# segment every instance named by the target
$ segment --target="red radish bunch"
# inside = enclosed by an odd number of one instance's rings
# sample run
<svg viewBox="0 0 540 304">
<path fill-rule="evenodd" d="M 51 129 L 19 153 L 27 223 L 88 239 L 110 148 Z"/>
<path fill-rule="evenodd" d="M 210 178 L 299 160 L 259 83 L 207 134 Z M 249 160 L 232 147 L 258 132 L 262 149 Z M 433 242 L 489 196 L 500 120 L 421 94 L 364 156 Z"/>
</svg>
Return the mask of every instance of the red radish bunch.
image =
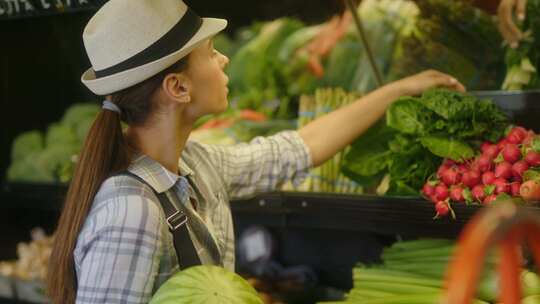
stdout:
<svg viewBox="0 0 540 304">
<path fill-rule="evenodd" d="M 446 159 L 438 170 L 435 178 L 427 182 L 421 191 L 425 197 L 434 203 L 437 217 L 442 217 L 453 213 L 451 203 L 472 203 L 489 204 L 496 200 L 499 195 L 504 194 L 515 197 L 519 196 L 527 200 L 540 200 L 540 136 L 521 127 L 514 127 L 508 133 L 506 137 L 501 139 L 498 143 L 484 142 L 481 146 L 479 155 L 474 158 L 458 162 Z"/>
</svg>

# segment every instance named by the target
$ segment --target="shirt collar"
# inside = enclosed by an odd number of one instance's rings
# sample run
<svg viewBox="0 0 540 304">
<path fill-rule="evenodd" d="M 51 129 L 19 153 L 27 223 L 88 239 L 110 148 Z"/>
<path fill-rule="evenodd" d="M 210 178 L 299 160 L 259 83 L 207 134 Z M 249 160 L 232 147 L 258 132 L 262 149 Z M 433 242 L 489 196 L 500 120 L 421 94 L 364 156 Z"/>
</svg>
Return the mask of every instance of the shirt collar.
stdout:
<svg viewBox="0 0 540 304">
<path fill-rule="evenodd" d="M 165 168 L 158 162 L 146 155 L 142 154 L 137 154 L 128 169 L 132 173 L 138 176 L 151 186 L 156 192 L 161 193 L 165 192 L 175 185 L 180 177 L 180 175 L 174 173 Z M 179 165 L 181 176 L 186 177 L 194 174 L 193 170 L 181 159 L 179 161 Z"/>
</svg>

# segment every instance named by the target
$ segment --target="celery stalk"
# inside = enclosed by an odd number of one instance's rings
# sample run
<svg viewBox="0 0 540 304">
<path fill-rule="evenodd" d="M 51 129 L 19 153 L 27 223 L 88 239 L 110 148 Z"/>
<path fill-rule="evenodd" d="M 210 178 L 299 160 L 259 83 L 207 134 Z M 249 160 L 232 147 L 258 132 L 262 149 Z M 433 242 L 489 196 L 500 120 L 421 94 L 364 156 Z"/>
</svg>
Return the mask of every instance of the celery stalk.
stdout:
<svg viewBox="0 0 540 304">
<path fill-rule="evenodd" d="M 391 271 L 386 270 L 382 269 L 356 268 L 353 272 L 353 278 L 355 283 L 362 284 L 365 282 L 382 282 L 389 283 L 406 284 L 410 284 L 418 286 L 422 286 L 438 288 L 442 288 L 442 280 L 422 277 L 421 276 L 403 272 Z"/>
<path fill-rule="evenodd" d="M 388 259 L 398 260 L 399 259 L 417 259 L 420 261 L 425 258 L 442 257 L 447 257 L 452 256 L 455 250 L 455 246 L 443 246 L 439 247 L 419 250 L 413 250 L 396 253 L 384 251 L 382 254 L 382 259 L 386 261 Z"/>
<path fill-rule="evenodd" d="M 408 241 L 396 242 L 390 247 L 385 249 L 385 252 L 391 253 L 389 252 L 405 251 L 425 249 L 436 248 L 443 246 L 450 246 L 455 244 L 455 241 L 451 240 L 443 239 L 434 239 L 424 238 L 422 239 Z"/>
<path fill-rule="evenodd" d="M 359 290 L 373 290 L 387 292 L 391 292 L 397 294 L 413 294 L 430 293 L 434 293 L 439 292 L 440 288 L 424 286 L 421 286 L 413 284 L 402 283 L 382 282 L 374 282 L 364 281 L 357 283 L 354 287 L 354 289 Z"/>
<path fill-rule="evenodd" d="M 441 295 L 438 291 L 433 293 L 414 294 L 391 296 L 382 298 L 372 299 L 368 299 L 360 303 L 363 304 L 437 304 L 441 303 Z M 476 304 L 486 304 L 488 303 L 478 300 L 474 300 L 473 303 Z"/>
</svg>

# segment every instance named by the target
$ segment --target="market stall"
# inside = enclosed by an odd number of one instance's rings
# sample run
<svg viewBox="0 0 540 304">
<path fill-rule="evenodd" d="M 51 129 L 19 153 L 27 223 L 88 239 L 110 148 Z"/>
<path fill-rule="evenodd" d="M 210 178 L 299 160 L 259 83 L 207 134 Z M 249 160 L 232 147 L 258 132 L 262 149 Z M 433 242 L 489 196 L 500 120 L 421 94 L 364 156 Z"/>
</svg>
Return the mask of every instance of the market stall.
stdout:
<svg viewBox="0 0 540 304">
<path fill-rule="evenodd" d="M 421 0 L 367 0 L 347 11 L 345 3 L 323 8 L 312 7 L 313 12 L 301 18 L 284 17 L 294 4 L 266 8 L 268 22 L 232 18 L 233 29 L 214 38 L 215 47 L 231 58 L 227 71 L 230 78 L 230 108 L 221 115 L 201 118 L 190 139 L 208 144 L 234 145 L 287 130 L 299 128 L 324 115 L 349 104 L 383 84 L 432 67 L 461 79 L 471 93 L 462 94 L 445 90 L 431 90 L 419 96 L 401 98 L 386 110 L 386 117 L 326 163 L 310 171 L 303 184 L 284 184 L 278 192 L 261 194 L 253 198 L 231 202 L 237 240 L 237 270 L 241 277 L 215 270 L 193 271 L 170 282 L 154 301 L 167 297 L 182 281 L 209 275 L 208 280 L 235 282 L 234 289 L 247 289 L 242 296 L 223 288 L 223 296 L 242 297 L 243 302 L 259 295 L 267 303 L 390 303 L 389 297 L 405 296 L 410 303 L 434 302 L 441 292 L 446 268 L 457 246 L 455 240 L 472 217 L 488 205 L 510 200 L 532 214 L 540 210 L 536 202 L 540 200 L 540 79 L 536 71 L 540 66 L 540 1 L 530 0 L 528 17 L 521 25 L 528 36 L 517 50 L 503 45 L 493 16 L 472 6 L 468 1 Z M 18 115 L 3 111 L 4 125 L 1 202 L 0 226 L 6 232 L 0 239 L 0 299 L 17 303 L 39 303 L 47 301 L 42 293 L 44 276 L 56 225 L 81 147 L 100 108 L 97 100 L 81 89 L 77 76 L 86 64 L 79 41 L 80 29 L 102 1 L 69 1 L 53 4 L 46 1 L 0 1 L 0 22 L 6 25 L 6 34 L 18 45 L 4 50 L 2 103 Z M 51 89 L 51 81 L 40 86 L 44 101 L 27 102 L 37 96 L 22 83 L 24 70 L 32 71 L 32 61 L 8 68 L 28 42 L 15 33 L 27 34 L 37 26 L 42 28 L 36 41 L 43 44 L 54 39 L 60 46 L 35 60 L 38 66 L 46 66 L 66 90 Z M 489 259 L 477 298 L 478 303 L 494 303 L 499 298 L 494 271 L 497 259 Z M 524 297 L 540 295 L 540 280 L 531 272 L 523 268 Z M 239 1 L 230 7 L 230 14 L 247 4 Z M 28 119 L 19 119 L 19 114 L 29 112 Z"/>
</svg>

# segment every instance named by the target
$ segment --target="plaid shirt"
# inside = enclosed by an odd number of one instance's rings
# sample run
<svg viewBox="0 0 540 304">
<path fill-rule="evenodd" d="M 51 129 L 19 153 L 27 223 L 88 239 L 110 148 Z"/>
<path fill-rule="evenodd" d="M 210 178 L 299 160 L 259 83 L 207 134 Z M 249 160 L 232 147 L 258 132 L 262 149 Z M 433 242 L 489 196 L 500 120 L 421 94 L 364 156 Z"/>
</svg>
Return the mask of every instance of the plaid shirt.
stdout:
<svg viewBox="0 0 540 304">
<path fill-rule="evenodd" d="M 166 192 L 171 201 L 186 212 L 189 218 L 188 229 L 203 264 L 221 265 L 230 270 L 234 270 L 235 259 L 233 226 L 229 200 L 251 196 L 261 192 L 274 191 L 290 179 L 296 184 L 302 181 L 311 166 L 311 158 L 307 147 L 296 131 L 287 131 L 267 138 L 259 137 L 250 143 L 231 146 L 212 146 L 189 141 L 179 161 L 180 175 L 172 173 L 147 156 L 141 155 L 134 160 L 128 170 L 143 179 L 159 193 Z M 172 275 L 179 270 L 178 262 L 172 239 L 157 197 L 149 187 L 131 177 L 117 176 L 108 179 L 102 184 L 80 234 L 74 252 L 75 265 L 78 282 L 77 303 L 147 303 L 155 291 Z"/>
</svg>

